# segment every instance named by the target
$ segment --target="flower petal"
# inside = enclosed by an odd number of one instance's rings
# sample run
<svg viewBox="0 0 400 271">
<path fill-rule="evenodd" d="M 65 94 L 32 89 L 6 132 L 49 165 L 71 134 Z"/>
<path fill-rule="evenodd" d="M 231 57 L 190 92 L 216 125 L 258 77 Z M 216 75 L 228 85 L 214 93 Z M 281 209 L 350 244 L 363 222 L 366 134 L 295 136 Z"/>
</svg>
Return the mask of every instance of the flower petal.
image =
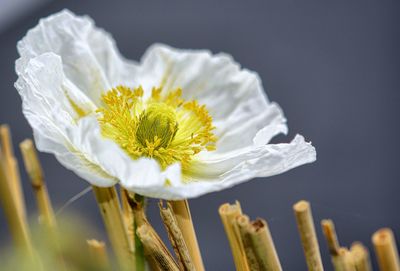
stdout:
<svg viewBox="0 0 400 271">
<path fill-rule="evenodd" d="M 51 53 L 46 53 L 30 60 L 23 72 L 21 72 L 15 86 L 19 92 L 22 98 L 23 108 L 23 112 L 34 131 L 35 141 L 39 150 L 46 152 L 53 153 L 62 164 L 93 184 L 100 186 L 110 186 L 114 184 L 116 180 L 108 174 L 97 164 L 93 162 L 93 158 L 88 156 L 80 151 L 79 146 L 74 145 L 71 139 L 71 131 L 76 130 L 76 122 L 77 114 L 68 99 L 66 92 L 75 97 L 80 97 L 81 93 L 75 88 L 71 87 L 63 74 L 62 65 L 60 57 Z M 86 106 L 91 107 L 90 103 Z"/>
<path fill-rule="evenodd" d="M 76 87 L 80 89 L 97 104 L 99 103 L 100 94 L 105 91 L 118 84 L 132 84 L 130 77 L 136 71 L 136 66 L 133 62 L 129 62 L 120 55 L 111 36 L 101 29 L 95 27 L 93 22 L 89 17 L 83 16 L 77 16 L 68 10 L 64 10 L 41 20 L 37 26 L 29 31 L 25 37 L 19 42 L 17 46 L 20 57 L 16 63 L 16 71 L 18 75 L 23 73 L 31 59 L 44 53 L 51 52 L 61 57 L 63 64 L 63 70 L 66 76 Z"/>
<path fill-rule="evenodd" d="M 217 128 L 215 132 L 218 139 L 216 152 L 220 153 L 253 145 L 253 140 L 259 130 L 268 130 L 268 135 L 262 141 L 266 143 L 275 135 L 286 131 L 286 121 L 281 110 L 277 104 L 269 102 L 264 92 L 259 77 L 256 73 L 243 69 L 227 54 L 212 55 L 208 50 L 181 50 L 158 44 L 149 48 L 142 59 L 140 69 L 135 80 L 147 90 L 154 86 L 163 86 L 165 90 L 170 90 L 178 87 L 182 88 L 184 99 L 197 99 L 200 104 L 205 104 L 213 118 L 213 123 Z M 259 135 L 257 142 L 261 140 Z"/>
<path fill-rule="evenodd" d="M 170 199 L 191 198 L 196 197 L 211 192 L 222 190 L 252 179 L 256 177 L 267 177 L 279 174 L 301 165 L 310 163 L 316 160 L 316 153 L 314 147 L 309 143 L 305 142 L 303 136 L 297 135 L 290 144 L 263 145 L 259 147 L 248 149 L 246 153 L 240 152 L 233 154 L 229 157 L 213 161 L 202 162 L 198 161 L 195 165 L 194 171 L 190 172 L 190 176 L 188 181 L 179 185 L 164 188 L 168 194 Z"/>
</svg>

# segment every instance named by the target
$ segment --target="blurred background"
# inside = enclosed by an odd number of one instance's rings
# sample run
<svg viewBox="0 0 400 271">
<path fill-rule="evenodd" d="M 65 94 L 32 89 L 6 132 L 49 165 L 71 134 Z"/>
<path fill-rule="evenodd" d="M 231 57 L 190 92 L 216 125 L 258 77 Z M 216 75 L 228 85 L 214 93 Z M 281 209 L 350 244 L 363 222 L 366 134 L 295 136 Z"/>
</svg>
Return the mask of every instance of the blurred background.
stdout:
<svg viewBox="0 0 400 271">
<path fill-rule="evenodd" d="M 305 270 L 306 267 L 291 206 L 301 198 L 311 202 L 323 259 L 327 270 L 331 270 L 328 253 L 319 224 L 322 218 L 333 218 L 342 245 L 349 246 L 354 240 L 362 241 L 372 251 L 370 236 L 379 228 L 386 226 L 391 227 L 400 241 L 400 180 L 399 161 L 400 65 L 400 1 L 360 1 L 219 1 L 92 1 L 0 0 L 0 123 L 7 123 L 11 126 L 16 151 L 22 168 L 22 161 L 16 144 L 33 134 L 21 111 L 21 100 L 13 86 L 15 79 L 14 62 L 17 58 L 16 43 L 43 17 L 66 8 L 78 14 L 88 14 L 95 20 L 97 25 L 112 33 L 122 54 L 128 58 L 139 59 L 147 47 L 157 41 L 181 48 L 207 48 L 215 53 L 223 51 L 232 55 L 242 66 L 258 72 L 270 99 L 279 103 L 284 110 L 290 131 L 289 137 L 277 137 L 273 142 L 289 142 L 297 132 L 303 134 L 317 148 L 318 158 L 316 163 L 298 168 L 279 176 L 252 181 L 222 192 L 210 194 L 190 201 L 192 213 L 203 257 L 207 270 L 233 270 L 234 266 L 227 241 L 217 211 L 219 204 L 240 200 L 243 210 L 253 218 L 262 217 L 268 221 L 284 270 Z M 56 209 L 89 185 L 60 165 L 51 155 L 40 154 L 52 200 Z M 92 192 L 68 206 L 68 211 L 78 213 L 97 226 L 98 230 L 94 237 L 105 240 L 100 216 Z M 36 211 L 34 199 L 25 172 L 21 169 L 28 210 L 32 214 Z M 151 200 L 148 215 L 158 231 L 165 234 L 158 215 L 157 200 Z M 0 244 L 4 245 L 9 239 L 9 232 L 0 209 Z"/>
</svg>

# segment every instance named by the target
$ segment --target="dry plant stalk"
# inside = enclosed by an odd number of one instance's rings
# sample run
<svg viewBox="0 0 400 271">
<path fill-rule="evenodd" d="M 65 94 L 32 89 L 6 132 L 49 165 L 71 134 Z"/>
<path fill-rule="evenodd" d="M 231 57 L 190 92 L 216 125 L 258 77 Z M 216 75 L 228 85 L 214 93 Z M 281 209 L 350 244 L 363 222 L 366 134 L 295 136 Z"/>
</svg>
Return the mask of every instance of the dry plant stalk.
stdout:
<svg viewBox="0 0 400 271">
<path fill-rule="evenodd" d="M 342 247 L 338 249 L 337 254 L 336 256 L 332 257 L 332 262 L 335 271 L 357 271 L 354 264 L 353 260 L 353 256 L 351 252 L 346 248 Z"/>
<path fill-rule="evenodd" d="M 268 225 L 266 221 L 259 218 L 250 223 L 249 232 L 252 246 L 254 250 L 256 258 L 260 266 L 260 270 L 271 271 L 281 271 L 282 269 L 275 247 Z"/>
<path fill-rule="evenodd" d="M 119 202 L 117 194 L 115 187 L 101 187 L 93 186 L 93 189 L 108 235 L 119 265 L 122 270 L 130 270 L 135 264 L 135 258 L 132 252 L 132 248 L 128 239 L 127 230 L 123 219 Z"/>
<path fill-rule="evenodd" d="M 395 240 L 392 230 L 388 228 L 382 228 L 373 234 L 372 239 L 380 270 L 391 271 L 399 271 L 400 267 L 399 258 Z"/>
<path fill-rule="evenodd" d="M 160 214 L 168 234 L 168 236 L 178 259 L 181 270 L 190 271 L 196 270 L 192 261 L 186 244 L 181 231 L 178 225 L 178 223 L 173 213 L 171 204 L 169 203 L 166 204 L 166 207 L 163 206 L 163 202 L 161 200 L 159 204 Z"/>
<path fill-rule="evenodd" d="M 150 263 L 157 265 L 157 270 L 172 271 L 178 271 L 180 270 L 178 266 L 171 255 L 154 230 L 147 222 L 138 227 L 137 233 L 143 245 L 146 257 Z"/>
<path fill-rule="evenodd" d="M 169 201 L 170 205 L 171 203 L 172 210 L 176 219 L 190 254 L 194 266 L 197 271 L 205 271 L 204 266 L 201 255 L 197 239 L 195 232 L 191 215 L 188 202 L 187 200 L 179 200 L 177 201 Z"/>
<path fill-rule="evenodd" d="M 9 181 L 11 185 L 11 191 L 13 195 L 17 209 L 21 216 L 26 217 L 25 202 L 22 190 L 19 171 L 18 162 L 14 155 L 12 140 L 10 129 L 8 125 L 4 124 L 0 126 L 0 139 L 3 152 L 3 158 L 5 161 L 5 170 Z"/>
<path fill-rule="evenodd" d="M 319 247 L 312 216 L 310 205 L 307 201 L 302 200 L 296 203 L 293 207 L 294 212 L 296 219 L 298 230 L 300 235 L 303 248 L 308 268 L 311 271 L 322 271 L 323 267 L 320 252 Z"/>
<path fill-rule="evenodd" d="M 108 270 L 110 266 L 107 252 L 105 244 L 106 243 L 93 239 L 89 240 L 87 240 L 88 247 L 90 256 L 91 256 L 92 261 L 96 263 L 96 264 L 99 268 Z"/>
<path fill-rule="evenodd" d="M 236 218 L 240 215 L 242 215 L 241 205 L 238 201 L 235 204 L 231 205 L 228 203 L 221 205 L 219 209 L 219 214 L 221 218 L 227 236 L 229 241 L 234 260 L 237 271 L 246 271 L 250 270 L 247 262 L 246 253 L 245 253 L 242 239 L 241 239 L 238 227 L 236 223 Z"/>
<path fill-rule="evenodd" d="M 352 254 L 345 248 L 341 248 L 339 244 L 333 221 L 329 219 L 321 220 L 321 224 L 324 235 L 327 242 L 328 247 L 331 257 L 331 261 L 335 271 L 353 271 L 355 267 L 352 261 Z"/>
<path fill-rule="evenodd" d="M 54 213 L 43 176 L 43 172 L 33 143 L 31 139 L 25 139 L 20 145 L 20 149 L 22 154 L 25 167 L 27 173 L 31 181 L 31 184 L 34 191 L 38 206 L 39 213 L 41 220 L 48 227 L 52 229 L 56 228 L 56 221 Z"/>
<path fill-rule="evenodd" d="M 335 227 L 333 221 L 329 219 L 325 219 L 321 221 L 321 223 L 322 229 L 326 240 L 331 257 L 337 256 L 339 251 L 340 247 L 335 229 Z"/>
<path fill-rule="evenodd" d="M 15 198 L 14 199 L 15 194 L 12 189 L 11 184 L 8 180 L 5 169 L 5 160 L 3 159 L 3 155 L 0 151 L 0 200 L 2 204 L 5 215 L 7 219 L 12 236 L 17 247 L 19 249 L 23 252 L 35 262 L 34 252 L 30 237 L 29 228 L 25 217 L 18 210 Z"/>
<path fill-rule="evenodd" d="M 350 249 L 350 251 L 352 255 L 354 266 L 357 271 L 372 271 L 372 267 L 370 262 L 369 255 L 367 248 L 360 243 L 358 242 L 354 242 L 356 243 L 353 243 Z"/>
<path fill-rule="evenodd" d="M 132 248 L 134 252 L 135 245 L 134 243 L 135 237 L 134 222 L 134 215 L 132 210 L 129 204 L 128 196 L 128 192 L 123 188 L 121 186 L 120 191 L 121 200 L 122 212 L 123 218 L 127 229 L 127 233 L 131 248 Z"/>
<path fill-rule="evenodd" d="M 240 235 L 243 245 L 244 250 L 247 260 L 248 266 L 250 270 L 258 271 L 262 269 L 261 268 L 257 260 L 254 249 L 251 242 L 249 231 L 250 224 L 250 220 L 248 216 L 241 214 L 243 215 L 238 215 L 236 218 L 236 223 L 239 230 Z"/>
</svg>

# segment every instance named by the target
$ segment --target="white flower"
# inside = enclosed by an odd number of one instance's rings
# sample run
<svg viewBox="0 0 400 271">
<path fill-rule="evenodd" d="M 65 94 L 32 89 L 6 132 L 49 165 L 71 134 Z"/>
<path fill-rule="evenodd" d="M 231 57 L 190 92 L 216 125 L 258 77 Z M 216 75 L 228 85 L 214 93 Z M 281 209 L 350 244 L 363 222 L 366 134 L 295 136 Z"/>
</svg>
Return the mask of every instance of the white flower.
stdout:
<svg viewBox="0 0 400 271">
<path fill-rule="evenodd" d="M 181 50 L 158 44 L 150 47 L 139 63 L 124 59 L 119 53 L 111 36 L 95 26 L 90 18 L 76 16 L 69 11 L 63 11 L 40 21 L 18 44 L 19 58 L 16 63 L 17 81 L 15 85 L 22 98 L 23 112 L 33 129 L 36 143 L 40 151 L 53 153 L 62 164 L 92 184 L 99 186 L 111 186 L 118 182 L 127 189 L 145 196 L 172 199 L 190 198 L 229 187 L 256 177 L 265 177 L 281 173 L 316 159 L 315 149 L 298 134 L 289 144 L 268 144 L 272 137 L 280 133 L 287 133 L 286 120 L 278 104 L 268 101 L 257 74 L 242 68 L 227 54 L 212 55 L 208 50 Z"/>
</svg>

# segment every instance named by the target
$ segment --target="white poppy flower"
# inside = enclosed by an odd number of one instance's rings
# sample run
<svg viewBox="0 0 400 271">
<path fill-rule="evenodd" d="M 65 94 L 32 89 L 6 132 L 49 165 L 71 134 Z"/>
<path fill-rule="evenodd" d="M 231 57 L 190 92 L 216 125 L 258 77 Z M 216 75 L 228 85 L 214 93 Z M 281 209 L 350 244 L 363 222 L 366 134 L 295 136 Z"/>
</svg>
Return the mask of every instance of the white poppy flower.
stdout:
<svg viewBox="0 0 400 271">
<path fill-rule="evenodd" d="M 139 63 L 127 60 L 120 55 L 111 36 L 95 26 L 91 18 L 76 16 L 69 11 L 63 11 L 40 21 L 18 44 L 19 58 L 16 63 L 17 81 L 15 85 L 22 98 L 23 112 L 33 129 L 37 146 L 41 151 L 53 153 L 63 165 L 95 186 L 112 186 L 118 182 L 127 189 L 145 196 L 167 199 L 178 199 L 195 197 L 209 192 L 221 190 L 256 177 L 266 177 L 281 173 L 316 159 L 315 148 L 298 134 L 289 144 L 268 144 L 272 137 L 280 133 L 287 133 L 286 120 L 278 104 L 268 101 L 257 74 L 242 68 L 227 54 L 213 54 L 205 50 L 181 50 L 158 44 L 150 47 Z"/>
</svg>

